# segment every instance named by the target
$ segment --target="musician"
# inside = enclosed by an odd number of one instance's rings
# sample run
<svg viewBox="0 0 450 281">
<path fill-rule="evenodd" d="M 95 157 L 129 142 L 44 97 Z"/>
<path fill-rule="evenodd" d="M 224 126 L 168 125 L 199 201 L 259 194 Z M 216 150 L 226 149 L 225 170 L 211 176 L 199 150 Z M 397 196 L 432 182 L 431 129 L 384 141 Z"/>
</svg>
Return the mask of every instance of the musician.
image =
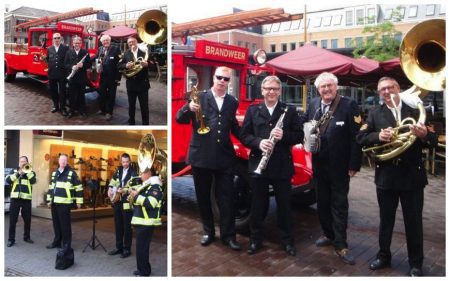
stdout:
<svg viewBox="0 0 450 281">
<path fill-rule="evenodd" d="M 317 247 L 333 245 L 336 253 L 345 263 L 354 264 L 355 260 L 349 251 L 347 242 L 348 200 L 349 185 L 350 179 L 359 171 L 361 163 L 361 150 L 355 139 L 361 123 L 358 106 L 355 101 L 348 97 L 337 95 L 338 78 L 330 73 L 324 72 L 317 77 L 314 83 L 320 96 L 312 99 L 305 113 L 301 117 L 303 122 L 313 119 L 317 120 L 330 109 L 332 117 L 321 127 L 320 146 L 320 151 L 312 155 L 314 178 L 317 182 L 317 205 L 319 220 L 324 234 L 315 241 Z"/>
<path fill-rule="evenodd" d="M 68 156 L 65 154 L 60 154 L 58 161 L 59 167 L 52 174 L 47 195 L 47 202 L 49 207 L 51 207 L 52 219 L 55 237 L 52 242 L 45 247 L 49 249 L 62 247 L 63 250 L 68 251 L 71 249 L 72 234 L 71 229 L 71 216 L 70 212 L 73 204 L 76 204 L 79 209 L 82 203 L 83 205 L 83 189 L 79 179 L 76 173 L 68 164 Z"/>
<path fill-rule="evenodd" d="M 104 34 L 100 40 L 102 45 L 99 49 L 94 59 L 98 59 L 101 66 L 100 76 L 99 103 L 99 110 L 97 114 L 105 115 L 105 120 L 111 120 L 115 103 L 117 85 L 121 78 L 121 76 L 117 68 L 120 57 L 121 52 L 119 48 L 111 44 L 111 36 Z"/>
<path fill-rule="evenodd" d="M 149 260 L 149 249 L 155 226 L 161 225 L 160 210 L 162 203 L 163 194 L 162 189 L 162 184 L 155 170 L 147 168 L 141 175 L 142 184 L 139 187 L 139 192 L 135 188 L 130 192 L 130 196 L 133 197 L 134 207 L 133 217 L 131 223 L 134 227 L 136 232 L 136 252 L 137 270 L 132 273 L 136 276 L 150 276 L 151 272 L 151 266 Z"/>
<path fill-rule="evenodd" d="M 113 198 L 113 187 L 117 188 L 117 192 L 121 194 L 118 202 L 113 203 L 114 218 L 115 226 L 116 248 L 108 253 L 110 255 L 116 255 L 121 254 L 120 258 L 125 258 L 131 255 L 132 233 L 131 225 L 132 215 L 132 211 L 129 203 L 127 200 L 127 190 L 126 186 L 128 181 L 133 177 L 138 176 L 137 171 L 130 166 L 131 160 L 129 154 L 123 153 L 121 156 L 121 162 L 122 166 L 118 167 L 114 175 L 109 184 L 108 197 Z"/>
<path fill-rule="evenodd" d="M 61 33 L 53 33 L 53 45 L 48 48 L 48 70 L 49 88 L 53 103 L 53 107 L 51 110 L 52 114 L 60 110 L 63 116 L 67 116 L 68 114 L 66 110 L 66 76 L 67 76 L 64 63 L 65 57 L 68 50 L 68 47 L 61 43 Z"/>
<path fill-rule="evenodd" d="M 82 44 L 82 40 L 79 36 L 75 36 L 72 40 L 73 40 L 73 49 L 69 50 L 66 55 L 64 63 L 66 67 L 67 73 L 70 74 L 74 71 L 76 71 L 73 77 L 69 81 L 69 102 L 70 110 L 67 116 L 69 119 L 73 116 L 75 111 L 78 111 L 82 118 L 86 118 L 85 91 L 87 78 L 86 74 L 86 70 L 91 67 L 91 61 L 89 55 L 85 49 L 81 49 Z"/>
<path fill-rule="evenodd" d="M 411 133 L 417 137 L 415 142 L 404 152 L 393 159 L 375 163 L 375 180 L 378 204 L 380 209 L 379 244 L 380 249 L 375 260 L 368 266 L 372 270 L 377 270 L 389 266 L 391 262 L 391 254 L 390 247 L 395 220 L 395 216 L 399 201 L 401 202 L 405 227 L 408 255 L 408 260 L 410 267 L 409 276 L 422 276 L 422 266 L 424 257 L 423 248 L 423 234 L 422 215 L 424 199 L 424 187 L 428 184 L 422 156 L 422 147 L 427 146 L 434 146 L 438 142 L 435 133 L 429 131 L 425 125 L 418 122 L 415 126 L 410 126 Z M 379 80 L 377 88 L 380 98 L 384 100 L 384 104 L 375 107 L 369 113 L 367 124 L 362 127 L 356 139 L 361 145 L 368 146 L 380 145 L 390 142 L 393 134 L 393 128 L 403 119 L 409 117 L 415 118 L 418 114 L 418 110 L 412 108 L 402 101 L 399 96 L 400 88 L 396 80 L 390 77 L 384 77 Z M 397 107 L 400 111 L 398 115 Z"/>
<path fill-rule="evenodd" d="M 19 159 L 19 167 L 15 169 L 6 177 L 5 182 L 11 186 L 10 218 L 9 229 L 9 235 L 7 247 L 12 247 L 15 243 L 16 224 L 18 219 L 19 213 L 21 213 L 24 223 L 24 233 L 23 238 L 26 243 L 33 243 L 35 242 L 30 238 L 31 216 L 32 185 L 36 183 L 36 175 L 34 171 L 24 171 L 23 167 L 29 163 L 27 156 L 21 156 Z"/>
<path fill-rule="evenodd" d="M 214 221 L 210 199 L 212 184 L 214 179 L 220 214 L 220 237 L 223 243 L 234 250 L 242 250 L 236 239 L 234 207 L 233 178 L 233 167 L 236 159 L 235 152 L 230 137 L 230 131 L 235 137 L 239 137 L 239 126 L 235 116 L 238 106 L 236 98 L 226 94 L 227 88 L 231 78 L 232 70 L 226 67 L 218 67 L 215 71 L 213 78 L 213 84 L 212 88 L 199 94 L 199 99 L 201 106 L 193 101 L 189 101 L 176 113 L 176 122 L 183 124 L 188 124 L 192 122 L 193 131 L 188 154 L 187 163 L 191 165 L 196 193 L 204 234 L 201 240 L 201 245 L 206 246 L 212 243 L 215 238 Z M 198 134 L 199 122 L 196 121 L 196 112 L 201 108 L 206 124 L 211 130 L 208 134 Z"/>
<path fill-rule="evenodd" d="M 129 116 L 128 125 L 135 125 L 135 115 L 136 99 L 139 100 L 143 125 L 149 125 L 149 115 L 148 92 L 150 88 L 150 84 L 148 76 L 148 67 L 149 61 L 142 60 L 138 63 L 142 66 L 142 70 L 132 77 L 127 77 L 126 83 L 129 106 Z M 137 39 L 131 35 L 127 40 L 129 48 L 124 54 L 119 66 L 119 70 L 131 70 L 138 58 L 145 58 L 145 52 L 138 48 Z"/>
<path fill-rule="evenodd" d="M 291 153 L 292 145 L 302 142 L 303 138 L 303 132 L 300 125 L 300 119 L 294 107 L 290 107 L 278 100 L 282 91 L 282 84 L 277 76 L 268 76 L 262 81 L 261 88 L 264 102 L 250 106 L 247 111 L 241 131 L 240 139 L 243 144 L 251 149 L 249 161 L 250 184 L 252 188 L 252 199 L 250 219 L 250 244 L 247 252 L 251 255 L 256 253 L 262 246 L 263 234 L 263 223 L 269 200 L 269 185 L 273 185 L 277 206 L 277 224 L 280 230 L 281 243 L 284 250 L 291 256 L 296 256 L 296 251 L 294 245 L 292 220 L 290 212 L 291 178 L 294 173 L 294 168 Z M 260 175 L 254 172 L 261 160 L 263 153 L 268 153 L 269 149 L 273 151 L 266 167 Z M 276 124 L 284 113 L 283 124 L 279 128 Z M 275 140 L 276 144 L 269 140 L 272 135 Z"/>
</svg>

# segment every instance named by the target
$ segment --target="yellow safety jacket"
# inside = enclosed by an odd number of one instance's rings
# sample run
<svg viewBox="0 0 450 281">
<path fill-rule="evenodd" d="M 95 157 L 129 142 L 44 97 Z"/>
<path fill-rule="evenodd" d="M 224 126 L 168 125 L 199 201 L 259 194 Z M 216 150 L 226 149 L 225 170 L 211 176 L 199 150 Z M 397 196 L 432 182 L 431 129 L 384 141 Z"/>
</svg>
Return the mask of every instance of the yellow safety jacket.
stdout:
<svg viewBox="0 0 450 281">
<path fill-rule="evenodd" d="M 50 202 L 58 204 L 83 204 L 83 189 L 81 184 L 75 171 L 74 171 L 68 166 L 66 166 L 62 173 L 58 170 L 52 173 L 52 177 L 49 185 L 49 189 L 47 195 L 47 202 Z"/>
<path fill-rule="evenodd" d="M 32 185 L 36 183 L 36 175 L 34 171 L 28 172 L 30 173 L 20 175 L 16 168 L 13 172 L 6 177 L 5 182 L 12 186 L 11 191 L 10 198 L 30 200 L 32 199 Z"/>
<path fill-rule="evenodd" d="M 133 225 L 156 226 L 161 225 L 160 212 L 161 207 L 162 203 L 163 193 L 161 187 L 161 182 L 157 176 L 152 176 L 148 181 L 143 183 L 142 186 L 134 187 L 141 191 L 136 196 L 134 202 L 134 210 L 132 219 L 131 224 Z"/>
</svg>

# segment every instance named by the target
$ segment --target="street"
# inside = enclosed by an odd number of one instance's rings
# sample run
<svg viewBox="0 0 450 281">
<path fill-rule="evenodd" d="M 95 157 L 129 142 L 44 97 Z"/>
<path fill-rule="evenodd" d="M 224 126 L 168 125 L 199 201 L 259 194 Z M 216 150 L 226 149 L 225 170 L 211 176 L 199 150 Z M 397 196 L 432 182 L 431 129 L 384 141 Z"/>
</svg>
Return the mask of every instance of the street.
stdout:
<svg viewBox="0 0 450 281">
<path fill-rule="evenodd" d="M 218 239 L 206 248 L 200 245 L 202 230 L 191 175 L 173 179 L 172 186 L 172 276 L 406 276 L 409 269 L 401 207 L 398 208 L 391 249 L 392 255 L 392 267 L 372 272 L 368 267 L 378 251 L 378 231 L 379 217 L 374 182 L 373 184 L 374 171 L 366 166 L 351 181 L 349 197 L 349 217 L 347 234 L 349 247 L 356 260 L 356 266 L 346 265 L 335 255 L 332 247 L 317 248 L 313 243 L 322 233 L 316 212 L 316 204 L 308 208 L 293 207 L 294 234 L 297 257 L 288 256 L 279 246 L 276 222 L 276 206 L 274 198 L 271 199 L 270 209 L 265 221 L 265 237 L 262 250 L 253 256 L 247 255 L 248 235 L 237 234 L 237 239 L 243 247 L 243 251 L 235 252 L 225 247 Z M 423 215 L 424 237 L 424 259 L 423 271 L 425 276 L 446 276 L 445 263 L 445 173 L 441 172 L 438 176 L 429 175 L 429 184 L 425 190 L 425 199 Z M 217 225 L 215 233 L 219 233 Z"/>
<path fill-rule="evenodd" d="M 123 77 L 116 91 L 116 101 L 113 113 L 113 118 L 109 121 L 105 120 L 105 116 L 95 114 L 98 110 L 98 92 L 92 92 L 85 94 L 88 118 L 84 119 L 77 115 L 69 119 L 58 113 L 50 113 L 53 103 L 47 88 L 47 85 L 25 77 L 21 74 L 17 74 L 16 80 L 12 83 L 5 83 L 5 125 L 112 125 L 128 125 L 128 99 L 126 91 L 126 81 Z M 167 84 L 150 79 L 151 88 L 149 91 L 149 101 L 150 125 L 167 125 Z M 136 125 L 142 125 L 139 101 L 137 101 L 135 117 L 136 119 Z"/>
</svg>

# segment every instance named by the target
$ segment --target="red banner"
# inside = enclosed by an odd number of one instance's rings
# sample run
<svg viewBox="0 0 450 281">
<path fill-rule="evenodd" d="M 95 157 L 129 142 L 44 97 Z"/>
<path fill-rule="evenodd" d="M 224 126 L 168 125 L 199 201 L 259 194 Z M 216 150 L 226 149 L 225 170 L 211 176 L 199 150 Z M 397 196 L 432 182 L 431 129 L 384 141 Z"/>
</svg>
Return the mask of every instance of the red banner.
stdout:
<svg viewBox="0 0 450 281">
<path fill-rule="evenodd" d="M 239 63 L 240 64 L 248 64 L 248 50 L 249 49 L 230 45 L 226 45 L 219 43 L 203 40 L 197 40 L 196 43 L 195 53 L 196 57 L 219 61 Z"/>
<path fill-rule="evenodd" d="M 52 136 L 55 137 L 62 137 L 62 130 L 33 130 L 33 134 L 36 135 Z"/>
</svg>

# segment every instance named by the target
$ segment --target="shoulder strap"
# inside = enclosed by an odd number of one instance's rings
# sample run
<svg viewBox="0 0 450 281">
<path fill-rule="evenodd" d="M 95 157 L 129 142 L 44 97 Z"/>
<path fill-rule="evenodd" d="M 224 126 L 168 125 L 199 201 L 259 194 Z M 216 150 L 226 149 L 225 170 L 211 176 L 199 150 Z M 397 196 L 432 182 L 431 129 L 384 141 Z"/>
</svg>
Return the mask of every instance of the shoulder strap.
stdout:
<svg viewBox="0 0 450 281">
<path fill-rule="evenodd" d="M 330 109 L 329 110 L 330 114 L 330 118 L 329 118 L 323 123 L 322 124 L 319 129 L 321 134 L 323 134 L 325 133 L 329 123 L 332 118 L 335 111 L 340 101 L 341 97 L 340 95 L 336 95 L 336 97 Z"/>
</svg>

